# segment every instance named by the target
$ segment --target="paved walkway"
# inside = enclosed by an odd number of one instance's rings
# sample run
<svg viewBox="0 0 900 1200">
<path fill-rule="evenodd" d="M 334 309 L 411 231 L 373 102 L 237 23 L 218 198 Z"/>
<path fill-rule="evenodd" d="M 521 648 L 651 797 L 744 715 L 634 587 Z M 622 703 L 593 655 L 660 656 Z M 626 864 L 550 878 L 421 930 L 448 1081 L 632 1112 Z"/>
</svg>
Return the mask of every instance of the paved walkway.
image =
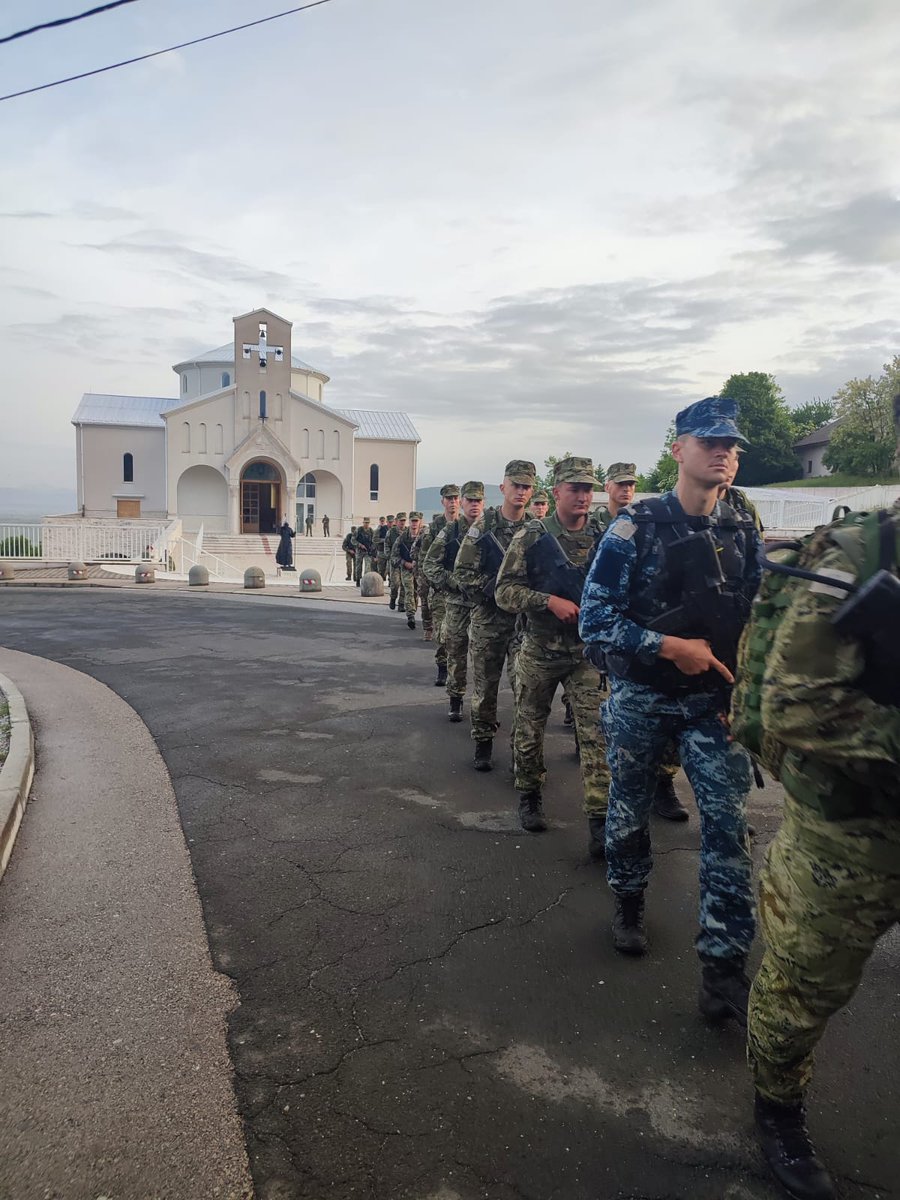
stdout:
<svg viewBox="0 0 900 1200">
<path fill-rule="evenodd" d="M 25 697 L 37 734 L 38 766 L 28 808 L 0 894 L 0 1195 L 6 1200 L 199 1200 L 204 1196 L 233 1200 L 251 1195 L 242 1131 L 236 1111 L 224 1021 L 237 1002 L 231 982 L 212 970 L 201 911 L 168 772 L 145 725 L 123 700 L 89 676 L 41 658 L 0 648 L 0 670 L 14 680 Z"/>
</svg>

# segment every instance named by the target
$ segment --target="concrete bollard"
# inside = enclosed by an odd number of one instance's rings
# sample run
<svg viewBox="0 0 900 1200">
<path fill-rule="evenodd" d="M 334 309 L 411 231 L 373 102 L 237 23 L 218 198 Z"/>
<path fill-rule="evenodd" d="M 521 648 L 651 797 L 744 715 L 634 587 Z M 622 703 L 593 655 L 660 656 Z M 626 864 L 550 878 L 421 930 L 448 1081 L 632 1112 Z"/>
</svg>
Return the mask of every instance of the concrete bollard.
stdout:
<svg viewBox="0 0 900 1200">
<path fill-rule="evenodd" d="M 265 587 L 266 583 L 264 571 L 260 567 L 252 566 L 246 569 L 244 573 L 244 585 L 245 589 L 260 589 Z"/>
<path fill-rule="evenodd" d="M 209 571 L 203 564 L 196 564 L 189 569 L 188 580 L 189 586 L 207 586 L 209 583 Z"/>
<path fill-rule="evenodd" d="M 0 580 L 11 580 L 15 578 L 15 573 L 13 565 L 7 562 L 0 562 Z"/>
<path fill-rule="evenodd" d="M 385 593 L 384 586 L 384 580 L 378 572 L 370 571 L 362 575 L 360 583 L 360 595 L 364 597 L 383 597 Z"/>
<path fill-rule="evenodd" d="M 316 569 L 308 568 L 300 570 L 299 585 L 300 592 L 322 592 L 321 574 Z"/>
<path fill-rule="evenodd" d="M 85 564 L 81 562 L 69 562 L 67 570 L 67 576 L 69 580 L 80 580 L 87 579 L 87 568 Z"/>
<path fill-rule="evenodd" d="M 135 583 L 155 583 L 155 567 L 151 564 L 146 563 L 142 564 L 138 564 L 135 569 Z"/>
</svg>

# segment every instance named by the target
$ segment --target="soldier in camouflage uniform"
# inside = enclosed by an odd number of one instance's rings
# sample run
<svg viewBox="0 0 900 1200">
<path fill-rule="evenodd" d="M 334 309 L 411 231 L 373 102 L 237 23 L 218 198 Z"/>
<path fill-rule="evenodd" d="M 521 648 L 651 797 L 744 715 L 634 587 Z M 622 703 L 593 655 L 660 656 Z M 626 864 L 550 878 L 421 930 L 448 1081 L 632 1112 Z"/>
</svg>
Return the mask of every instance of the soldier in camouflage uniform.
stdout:
<svg viewBox="0 0 900 1200">
<path fill-rule="evenodd" d="M 468 631 L 471 612 L 474 602 L 463 596 L 453 578 L 454 556 L 449 553 L 450 547 L 466 533 L 470 524 L 481 516 L 484 503 L 484 484 L 479 481 L 467 481 L 460 490 L 462 512 L 455 521 L 447 523 L 437 534 L 424 560 L 423 567 L 425 576 L 436 591 L 443 594 L 445 607 L 441 636 L 447 658 L 447 689 L 449 700 L 449 721 L 456 723 L 462 721 L 462 708 L 467 680 L 467 664 L 469 644 Z"/>
<path fill-rule="evenodd" d="M 585 812 L 588 818 L 592 857 L 602 852 L 609 779 L 603 739 L 598 726 L 598 711 L 602 696 L 598 671 L 584 659 L 582 642 L 578 633 L 578 604 L 535 584 L 534 572 L 529 575 L 530 553 L 540 539 L 550 533 L 575 568 L 585 567 L 602 532 L 590 509 L 596 481 L 590 459 L 569 457 L 554 465 L 555 514 L 543 521 L 530 520 L 513 539 L 501 565 L 496 586 L 496 603 L 508 612 L 527 614 L 527 623 L 516 666 L 517 702 L 514 751 L 516 788 L 520 792 L 519 817 L 523 828 L 532 833 L 547 829 L 542 804 L 542 789 L 546 776 L 543 749 L 545 727 L 557 688 L 562 684 L 572 704 L 580 748 Z"/>
<path fill-rule="evenodd" d="M 549 509 L 549 494 L 542 488 L 534 491 L 527 511 L 528 515 L 531 519 L 543 520 L 547 516 Z"/>
<path fill-rule="evenodd" d="M 435 653 L 436 673 L 435 686 L 444 687 L 447 682 L 447 655 L 443 640 L 443 624 L 446 606 L 444 593 L 436 589 L 428 581 L 424 571 L 425 562 L 429 551 L 437 535 L 444 526 L 457 520 L 460 507 L 460 492 L 457 484 L 444 484 L 440 493 L 443 512 L 434 516 L 423 535 L 418 557 L 422 572 L 423 579 L 429 586 L 433 626 L 436 644 Z"/>
<path fill-rule="evenodd" d="M 391 553 L 391 567 L 399 572 L 402 609 L 406 614 L 408 628 L 415 629 L 415 615 L 417 606 L 415 561 L 421 532 L 422 513 L 411 510 L 409 517 L 409 528 L 404 530 L 393 542 Z"/>
<path fill-rule="evenodd" d="M 355 543 L 355 537 L 357 530 L 357 526 L 351 526 L 350 530 L 345 536 L 342 542 L 342 548 L 345 552 L 346 570 L 346 581 L 353 581 L 354 575 L 355 553 L 354 547 Z"/>
<path fill-rule="evenodd" d="M 475 600 L 469 627 L 473 669 L 473 692 L 471 704 L 471 732 L 475 742 L 474 767 L 481 772 L 492 769 L 493 738 L 498 727 L 497 710 L 499 686 L 505 664 L 515 699 L 516 693 L 515 669 L 518 646 L 516 631 L 516 616 L 498 608 L 494 598 L 496 568 L 489 570 L 484 542 L 488 534 L 495 538 L 504 552 L 525 521 L 525 509 L 532 492 L 535 475 L 535 464 L 524 460 L 514 460 L 507 464 L 500 488 L 504 498 L 500 508 L 490 508 L 467 530 L 456 559 L 453 579 L 461 591 Z"/>
<path fill-rule="evenodd" d="M 374 532 L 371 527 L 370 517 L 364 517 L 362 526 L 357 528 L 354 544 L 355 550 L 355 570 L 354 574 L 356 586 L 360 586 L 362 575 L 368 570 L 374 569 Z"/>
<path fill-rule="evenodd" d="M 851 1001 L 876 942 L 900 922 L 900 689 L 890 697 L 871 685 L 877 656 L 856 638 L 836 633 L 831 620 L 848 593 L 827 579 L 858 580 L 867 554 L 859 525 L 839 531 L 820 530 L 803 559 L 803 568 L 826 578 L 789 582 L 789 602 L 776 632 L 763 679 L 762 718 L 765 734 L 787 748 L 779 775 L 785 791 L 784 821 L 769 848 L 760 884 L 760 923 L 767 947 L 749 998 L 748 1057 L 756 1089 L 756 1122 L 766 1158 L 781 1183 L 797 1200 L 831 1200 L 837 1193 L 811 1143 L 805 1126 L 804 1099 L 812 1074 L 813 1054 L 831 1016 Z M 900 501 L 880 518 L 896 576 L 900 545 Z M 900 395 L 893 401 L 900 453 Z"/>
<path fill-rule="evenodd" d="M 380 517 L 378 526 L 375 532 L 375 551 L 376 555 L 375 570 L 381 575 L 382 579 L 387 580 L 388 560 L 386 549 L 386 542 L 395 519 L 393 514 L 386 517 Z"/>
<path fill-rule="evenodd" d="M 725 721 L 738 640 L 759 581 L 759 536 L 751 520 L 718 500 L 718 488 L 728 476 L 742 437 L 735 422 L 736 405 L 727 398 L 712 396 L 678 413 L 672 453 L 680 467 L 676 488 L 657 499 L 639 502 L 620 513 L 603 537 L 585 586 L 580 623 L 585 642 L 603 648 L 612 691 L 603 711 L 611 777 L 606 844 L 609 883 L 616 900 L 612 945 L 622 953 L 640 955 L 648 948 L 643 922 L 644 896 L 652 864 L 648 818 L 656 786 L 658 765 L 668 743 L 674 738 L 701 812 L 700 930 L 696 943 L 702 966 L 700 1010 L 710 1020 L 734 1019 L 745 1026 L 749 982 L 744 969 L 755 929 L 745 805 L 750 783 L 750 761 L 744 749 L 730 741 Z M 689 599 L 706 575 L 680 566 L 695 554 L 711 555 L 725 579 L 721 588 L 710 589 L 707 608 L 700 617 Z"/>
<path fill-rule="evenodd" d="M 398 599 L 400 595 L 401 581 L 399 565 L 395 567 L 393 560 L 393 546 L 397 539 L 406 529 L 407 516 L 406 512 L 399 512 L 396 516 L 396 524 L 391 528 L 385 543 L 385 548 L 388 562 L 389 582 L 389 608 L 393 610 L 398 607 Z M 402 603 L 399 607 L 402 613 L 403 609 Z"/>
</svg>

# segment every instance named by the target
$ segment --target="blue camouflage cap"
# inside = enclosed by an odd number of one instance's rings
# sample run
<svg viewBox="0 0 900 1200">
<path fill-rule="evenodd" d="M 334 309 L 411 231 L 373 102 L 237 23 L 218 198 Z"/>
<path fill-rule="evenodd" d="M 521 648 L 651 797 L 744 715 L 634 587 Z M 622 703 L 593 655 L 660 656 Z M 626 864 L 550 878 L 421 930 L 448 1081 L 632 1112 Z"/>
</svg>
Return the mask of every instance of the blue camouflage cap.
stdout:
<svg viewBox="0 0 900 1200">
<path fill-rule="evenodd" d="M 708 438 L 732 438 L 749 446 L 748 439 L 739 431 L 736 421 L 738 407 L 736 401 L 728 397 L 714 396 L 698 401 L 679 412 L 675 420 L 676 437 L 687 435 Z"/>
</svg>

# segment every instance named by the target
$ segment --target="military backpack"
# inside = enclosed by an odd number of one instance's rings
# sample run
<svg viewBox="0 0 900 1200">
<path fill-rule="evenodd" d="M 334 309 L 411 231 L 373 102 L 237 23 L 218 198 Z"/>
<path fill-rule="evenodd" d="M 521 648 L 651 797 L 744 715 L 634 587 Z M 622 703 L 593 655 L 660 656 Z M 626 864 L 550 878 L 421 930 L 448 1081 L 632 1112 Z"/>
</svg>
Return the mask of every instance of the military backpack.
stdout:
<svg viewBox="0 0 900 1200">
<path fill-rule="evenodd" d="M 762 709 L 764 679 L 780 625 L 799 588 L 813 581 L 845 589 L 848 595 L 861 593 L 863 585 L 880 573 L 895 571 L 900 557 L 900 528 L 884 509 L 867 513 L 849 512 L 800 540 L 780 543 L 759 557 L 764 568 L 763 577 L 739 645 L 736 678 L 731 711 L 731 733 L 775 779 L 779 778 L 787 747 L 766 729 Z M 824 552 L 832 546 L 839 546 L 854 567 L 855 582 L 843 582 L 832 576 L 816 574 L 815 567 Z"/>
</svg>

